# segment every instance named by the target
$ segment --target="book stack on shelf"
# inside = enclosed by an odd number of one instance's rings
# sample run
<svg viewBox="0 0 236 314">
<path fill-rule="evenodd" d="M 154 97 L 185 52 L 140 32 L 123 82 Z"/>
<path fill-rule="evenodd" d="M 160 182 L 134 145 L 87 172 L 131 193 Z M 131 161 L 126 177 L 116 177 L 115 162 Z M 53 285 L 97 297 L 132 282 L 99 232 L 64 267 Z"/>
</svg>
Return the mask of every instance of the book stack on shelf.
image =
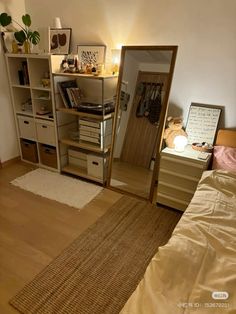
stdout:
<svg viewBox="0 0 236 314">
<path fill-rule="evenodd" d="M 66 81 L 58 82 L 58 89 L 62 98 L 65 108 L 78 108 L 79 105 L 81 101 L 81 92 L 77 84 L 76 80 L 68 80 L 70 81 Z"/>
<path fill-rule="evenodd" d="M 86 119 L 80 119 L 79 122 L 79 135 L 80 141 L 91 143 L 100 147 L 102 150 L 109 147 L 111 145 L 112 133 L 112 119 L 108 119 L 104 121 L 93 121 Z"/>
</svg>

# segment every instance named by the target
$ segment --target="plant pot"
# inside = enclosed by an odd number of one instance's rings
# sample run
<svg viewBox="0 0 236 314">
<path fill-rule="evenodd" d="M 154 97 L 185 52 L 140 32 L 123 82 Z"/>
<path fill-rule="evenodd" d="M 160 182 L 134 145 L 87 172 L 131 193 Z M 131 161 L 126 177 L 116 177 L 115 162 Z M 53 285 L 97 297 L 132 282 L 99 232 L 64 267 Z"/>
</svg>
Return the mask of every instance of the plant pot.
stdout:
<svg viewBox="0 0 236 314">
<path fill-rule="evenodd" d="M 30 42 L 29 41 L 25 41 L 23 45 L 24 47 L 24 51 L 26 54 L 31 53 L 31 49 Z"/>
</svg>

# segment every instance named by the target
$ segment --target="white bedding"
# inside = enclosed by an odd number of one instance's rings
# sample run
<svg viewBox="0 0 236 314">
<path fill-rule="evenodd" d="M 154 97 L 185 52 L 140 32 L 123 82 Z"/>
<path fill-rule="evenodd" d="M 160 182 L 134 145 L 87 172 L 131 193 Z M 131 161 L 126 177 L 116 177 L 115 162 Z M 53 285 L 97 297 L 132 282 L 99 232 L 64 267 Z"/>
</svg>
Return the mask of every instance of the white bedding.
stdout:
<svg viewBox="0 0 236 314">
<path fill-rule="evenodd" d="M 236 174 L 219 170 L 204 172 L 193 199 L 176 227 L 170 240 L 165 246 L 161 247 L 150 263 L 142 280 L 122 310 L 121 314 L 162 314 L 197 313 L 201 314 L 210 313 L 216 314 L 220 313 L 229 314 L 236 313 Z M 230 296 L 225 300 L 213 298 L 211 294 L 218 291 L 223 292 L 222 297 Z"/>
</svg>

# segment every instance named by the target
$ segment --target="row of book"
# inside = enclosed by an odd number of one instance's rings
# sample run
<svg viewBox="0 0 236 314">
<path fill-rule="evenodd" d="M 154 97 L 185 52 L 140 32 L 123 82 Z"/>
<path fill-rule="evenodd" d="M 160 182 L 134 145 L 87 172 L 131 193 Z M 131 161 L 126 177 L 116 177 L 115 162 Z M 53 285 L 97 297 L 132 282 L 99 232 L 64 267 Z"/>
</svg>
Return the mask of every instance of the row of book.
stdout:
<svg viewBox="0 0 236 314">
<path fill-rule="evenodd" d="M 58 89 L 64 104 L 65 108 L 74 108 L 81 112 L 83 112 L 98 115 L 108 114 L 112 112 L 114 112 L 115 106 L 115 99 L 107 100 L 104 104 L 91 102 L 86 101 L 86 100 L 81 90 L 77 85 L 77 84 L 76 80 L 68 80 L 66 81 L 58 82 Z"/>
<path fill-rule="evenodd" d="M 65 107 L 68 108 L 78 108 L 78 107 L 81 102 L 81 92 L 77 85 L 76 80 L 70 80 L 68 81 L 58 82 L 58 89 L 63 101 Z"/>
</svg>

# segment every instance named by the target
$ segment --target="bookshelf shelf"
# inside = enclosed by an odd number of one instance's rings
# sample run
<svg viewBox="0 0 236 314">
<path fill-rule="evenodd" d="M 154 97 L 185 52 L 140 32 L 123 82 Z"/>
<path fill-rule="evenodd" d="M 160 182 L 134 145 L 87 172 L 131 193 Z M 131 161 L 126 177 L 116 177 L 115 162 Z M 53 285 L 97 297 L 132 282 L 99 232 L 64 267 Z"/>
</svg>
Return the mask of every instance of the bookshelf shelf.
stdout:
<svg viewBox="0 0 236 314">
<path fill-rule="evenodd" d="M 80 148 L 94 152 L 99 153 L 106 153 L 110 150 L 110 146 L 103 149 L 101 148 L 97 145 L 91 143 L 80 141 L 75 141 L 68 138 L 64 138 L 59 141 L 63 144 L 69 145 L 67 146 L 72 146 Z"/>
<path fill-rule="evenodd" d="M 42 54 L 14 54 L 8 53 L 5 55 L 6 59 L 7 69 L 13 108 L 16 123 L 16 127 L 21 157 L 21 159 L 42 167 L 46 168 L 59 170 L 59 152 L 56 129 L 55 118 L 54 90 L 52 86 L 42 87 L 43 79 L 47 76 L 48 81 L 52 82 L 51 55 Z M 45 158 L 46 150 L 42 154 L 42 145 L 49 145 L 54 155 L 54 164 L 51 163 L 52 155 Z M 61 61 L 64 56 L 60 56 Z"/>
<path fill-rule="evenodd" d="M 70 114 L 79 116 L 80 117 L 87 117 L 88 119 L 92 119 L 100 121 L 105 121 L 103 120 L 111 119 L 114 115 L 114 113 L 106 114 L 105 116 L 101 115 L 96 115 L 83 112 L 80 112 L 75 109 L 63 108 L 58 108 L 57 111 L 58 111 Z"/>
<path fill-rule="evenodd" d="M 107 181 L 107 162 L 109 158 L 112 138 L 112 130 L 114 114 L 113 112 L 105 114 L 105 110 L 112 110 L 115 103 L 117 86 L 117 76 L 113 75 L 102 75 L 96 76 L 88 74 L 70 73 L 62 73 L 58 72 L 58 67 L 52 72 L 55 95 L 57 130 L 60 151 L 61 171 L 66 172 L 97 182 L 105 184 Z M 81 105 L 83 112 L 76 109 Z M 78 140 L 72 140 L 74 133 Z"/>
</svg>

